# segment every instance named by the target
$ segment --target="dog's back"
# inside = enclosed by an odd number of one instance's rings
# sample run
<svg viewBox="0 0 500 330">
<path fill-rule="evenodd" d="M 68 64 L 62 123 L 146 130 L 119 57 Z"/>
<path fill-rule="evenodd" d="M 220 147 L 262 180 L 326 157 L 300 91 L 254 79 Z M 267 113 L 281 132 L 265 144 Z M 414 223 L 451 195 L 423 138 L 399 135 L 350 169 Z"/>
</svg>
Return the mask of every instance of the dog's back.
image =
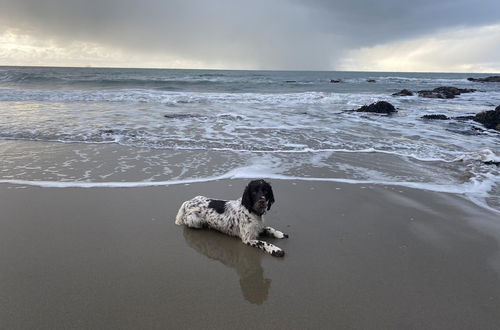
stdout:
<svg viewBox="0 0 500 330">
<path fill-rule="evenodd" d="M 208 227 L 232 236 L 240 236 L 239 226 L 239 222 L 242 218 L 250 220 L 244 209 L 241 205 L 241 200 L 227 201 L 212 199 L 202 196 L 198 196 L 183 203 L 178 212 L 175 222 L 178 225 L 186 225 L 192 228 L 201 228 Z"/>
</svg>

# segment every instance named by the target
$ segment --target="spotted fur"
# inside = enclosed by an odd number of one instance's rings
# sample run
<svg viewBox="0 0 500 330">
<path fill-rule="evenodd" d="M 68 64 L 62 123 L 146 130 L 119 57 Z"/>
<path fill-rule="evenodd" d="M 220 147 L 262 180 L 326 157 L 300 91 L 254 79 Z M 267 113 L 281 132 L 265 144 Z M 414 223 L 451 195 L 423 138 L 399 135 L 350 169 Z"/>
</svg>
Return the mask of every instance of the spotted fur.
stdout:
<svg viewBox="0 0 500 330">
<path fill-rule="evenodd" d="M 264 220 L 263 216 L 266 211 L 270 210 L 271 206 L 275 201 L 272 189 L 269 183 L 263 180 L 254 180 L 249 183 L 245 189 L 242 198 L 237 200 L 225 201 L 212 199 L 202 196 L 198 196 L 183 203 L 179 210 L 174 224 L 180 225 L 184 224 L 191 228 L 203 228 L 208 227 L 229 235 L 239 237 L 246 244 L 260 249 L 274 256 L 281 257 L 285 254 L 283 250 L 272 244 L 258 239 L 259 235 L 265 235 L 277 238 L 289 238 L 287 235 L 273 228 L 264 226 Z"/>
</svg>

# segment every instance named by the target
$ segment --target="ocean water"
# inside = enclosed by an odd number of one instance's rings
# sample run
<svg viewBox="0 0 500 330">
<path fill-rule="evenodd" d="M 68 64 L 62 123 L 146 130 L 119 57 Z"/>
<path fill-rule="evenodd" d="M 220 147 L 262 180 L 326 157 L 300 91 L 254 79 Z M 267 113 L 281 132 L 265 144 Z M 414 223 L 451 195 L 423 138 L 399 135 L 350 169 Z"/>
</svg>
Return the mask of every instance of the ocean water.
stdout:
<svg viewBox="0 0 500 330">
<path fill-rule="evenodd" d="M 21 186 L 30 185 L 62 187 L 125 187 L 188 183 L 226 178 L 262 178 L 344 182 L 355 184 L 377 184 L 395 187 L 401 186 L 458 194 L 493 212 L 500 212 L 500 189 L 499 168 L 488 161 L 500 161 L 500 134 L 471 121 L 424 121 L 420 116 L 437 113 L 452 116 L 471 115 L 500 106 L 500 83 L 471 83 L 465 78 L 486 76 L 475 74 L 337 72 L 303 72 L 131 69 L 62 68 L 0 67 L 0 182 Z M 429 99 L 418 97 L 392 97 L 392 93 L 405 89 L 416 91 L 442 86 L 478 89 L 473 93 L 463 94 L 453 99 Z M 357 113 L 346 111 L 381 100 L 390 101 L 399 112 L 391 116 Z M 341 79 L 342 83 L 330 83 L 330 79 Z"/>
</svg>

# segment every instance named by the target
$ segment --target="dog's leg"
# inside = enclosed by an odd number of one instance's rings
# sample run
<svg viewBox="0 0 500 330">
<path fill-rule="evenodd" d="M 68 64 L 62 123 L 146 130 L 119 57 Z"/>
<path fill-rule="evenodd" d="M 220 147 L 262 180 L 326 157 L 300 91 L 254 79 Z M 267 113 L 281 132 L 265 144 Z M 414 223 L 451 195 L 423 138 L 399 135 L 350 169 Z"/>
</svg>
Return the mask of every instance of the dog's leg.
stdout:
<svg viewBox="0 0 500 330">
<path fill-rule="evenodd" d="M 283 257 L 285 253 L 283 250 L 276 246 L 270 243 L 268 243 L 264 241 L 258 240 L 250 240 L 246 242 L 244 242 L 244 243 L 253 247 L 256 247 L 274 256 L 279 257 Z"/>
<path fill-rule="evenodd" d="M 276 238 L 281 239 L 287 238 L 289 237 L 288 234 L 286 234 L 271 227 L 264 227 L 261 232 L 261 235 L 265 235 L 267 236 Z"/>
</svg>

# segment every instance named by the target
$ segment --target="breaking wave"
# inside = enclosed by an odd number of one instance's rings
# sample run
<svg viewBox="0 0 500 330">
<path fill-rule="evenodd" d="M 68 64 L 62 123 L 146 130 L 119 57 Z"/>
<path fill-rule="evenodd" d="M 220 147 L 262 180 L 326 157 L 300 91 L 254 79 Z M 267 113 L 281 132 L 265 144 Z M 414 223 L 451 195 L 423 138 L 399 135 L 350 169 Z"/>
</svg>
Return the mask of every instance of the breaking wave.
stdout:
<svg viewBox="0 0 500 330">
<path fill-rule="evenodd" d="M 419 119 L 426 114 L 439 113 L 451 117 L 470 115 L 493 109 L 500 104 L 500 93 L 494 85 L 469 82 L 466 74 L 328 72 L 304 72 L 58 68 L 0 68 L 0 154 L 0 182 L 21 185 L 35 185 L 47 187 L 126 187 L 179 184 L 214 180 L 262 176 L 276 179 L 342 182 L 346 183 L 392 185 L 464 195 L 485 207 L 500 209 L 498 171 L 500 143 L 498 132 L 486 129 L 473 121 L 426 121 Z M 416 91 L 445 85 L 478 89 L 475 93 L 464 94 L 451 100 L 429 99 L 418 97 L 394 97 L 390 95 L 404 88 Z M 390 101 L 399 112 L 391 116 L 371 115 L 349 111 L 380 100 Z M 258 158 L 263 167 L 257 168 L 253 160 Z"/>
</svg>

